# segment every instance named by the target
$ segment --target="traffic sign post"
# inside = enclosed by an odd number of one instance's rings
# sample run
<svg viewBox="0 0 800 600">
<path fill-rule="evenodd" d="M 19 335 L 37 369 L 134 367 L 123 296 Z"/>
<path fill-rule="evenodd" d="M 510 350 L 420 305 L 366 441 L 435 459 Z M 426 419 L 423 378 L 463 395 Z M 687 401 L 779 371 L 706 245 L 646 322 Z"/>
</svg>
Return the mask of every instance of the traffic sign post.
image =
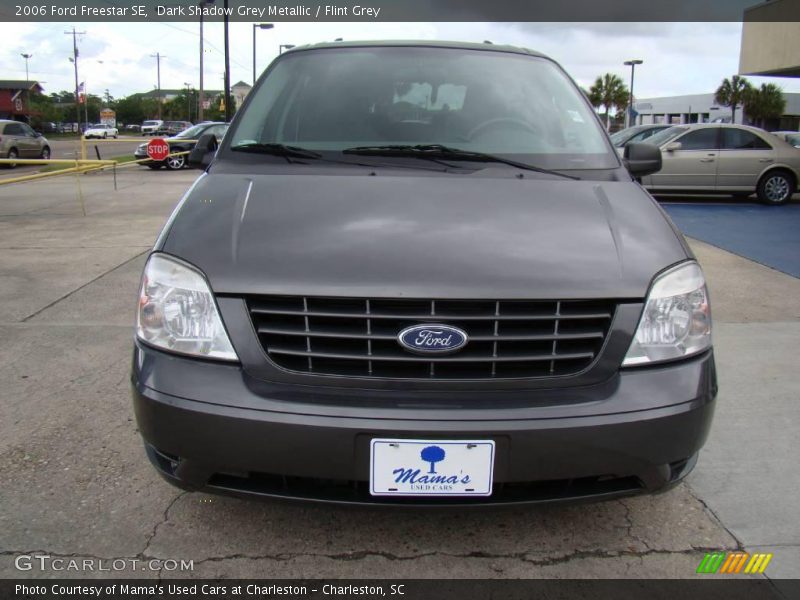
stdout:
<svg viewBox="0 0 800 600">
<path fill-rule="evenodd" d="M 164 161 L 170 153 L 170 147 L 164 138 L 152 138 L 147 145 L 147 154 L 150 159 L 156 161 Z"/>
</svg>

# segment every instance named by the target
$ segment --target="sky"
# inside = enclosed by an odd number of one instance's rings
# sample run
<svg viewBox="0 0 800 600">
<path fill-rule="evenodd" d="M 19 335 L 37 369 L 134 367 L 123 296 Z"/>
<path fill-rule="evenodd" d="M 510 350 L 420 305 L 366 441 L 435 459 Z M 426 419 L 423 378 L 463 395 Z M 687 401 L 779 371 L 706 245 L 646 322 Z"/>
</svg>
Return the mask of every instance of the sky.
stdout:
<svg viewBox="0 0 800 600">
<path fill-rule="evenodd" d="M 527 47 L 544 53 L 561 63 L 579 84 L 588 88 L 597 76 L 607 72 L 618 74 L 628 84 L 631 71 L 621 63 L 633 58 L 645 61 L 636 70 L 634 93 L 637 98 L 713 92 L 724 77 L 737 73 L 742 23 L 506 23 L 281 23 L 270 30 L 257 30 L 257 73 L 261 72 L 278 53 L 279 43 L 300 45 L 342 38 L 346 40 L 383 39 L 422 39 L 504 43 Z M 91 93 L 101 95 L 107 89 L 114 98 L 155 89 L 157 80 L 155 52 L 161 53 L 161 88 L 172 89 L 199 84 L 199 25 L 191 22 L 103 23 L 74 23 L 79 33 L 79 76 Z M 72 36 L 63 34 L 74 24 L 54 23 L 0 23 L 0 79 L 25 79 L 25 61 L 19 54 L 30 53 L 30 78 L 41 81 L 46 93 L 74 89 L 74 74 L 68 58 L 72 55 Z M 231 84 L 241 80 L 252 84 L 252 24 L 231 22 Z M 222 23 L 205 23 L 205 89 L 221 89 L 224 71 Z M 787 92 L 800 92 L 800 79 L 749 77 L 752 83 L 775 82 Z"/>
</svg>

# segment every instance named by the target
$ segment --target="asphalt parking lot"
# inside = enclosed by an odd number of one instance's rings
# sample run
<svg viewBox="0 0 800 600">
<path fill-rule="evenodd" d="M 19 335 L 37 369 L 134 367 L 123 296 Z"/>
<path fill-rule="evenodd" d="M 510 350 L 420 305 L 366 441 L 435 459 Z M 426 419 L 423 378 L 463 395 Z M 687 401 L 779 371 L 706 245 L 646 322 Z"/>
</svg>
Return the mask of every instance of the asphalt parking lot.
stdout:
<svg viewBox="0 0 800 600">
<path fill-rule="evenodd" d="M 144 259 L 161 226 L 197 172 L 120 171 L 116 193 L 108 174 L 82 176 L 85 217 L 71 177 L 0 187 L 0 545 L 0 577 L 107 577 L 109 573 L 17 571 L 14 558 L 22 553 L 43 553 L 54 557 L 194 560 L 192 571 L 143 570 L 130 566 L 115 575 L 146 577 L 408 577 L 497 578 L 582 577 L 691 578 L 706 551 L 739 549 L 775 553 L 766 575 L 773 578 L 800 576 L 800 436 L 800 380 L 797 376 L 797 341 L 800 337 L 800 279 L 694 239 L 692 245 L 706 271 L 712 297 L 720 388 L 715 425 L 695 471 L 685 482 L 666 494 L 585 505 L 474 512 L 388 512 L 255 502 L 178 491 L 161 480 L 146 460 L 133 417 L 129 392 L 129 368 L 135 296 Z"/>
<path fill-rule="evenodd" d="M 110 159 L 133 154 L 137 146 L 151 138 L 121 135 L 118 139 L 106 141 L 93 139 L 87 141 L 87 158 L 96 160 L 98 151 L 102 159 Z M 74 159 L 80 157 L 80 143 L 78 139 L 47 138 L 51 149 L 51 158 L 56 159 Z M 35 165 L 18 165 L 15 169 L 9 169 L 4 167 L 0 168 L 0 179 L 32 174 L 38 171 L 40 167 Z M 69 164 L 65 164 L 62 168 L 68 168 Z"/>
</svg>

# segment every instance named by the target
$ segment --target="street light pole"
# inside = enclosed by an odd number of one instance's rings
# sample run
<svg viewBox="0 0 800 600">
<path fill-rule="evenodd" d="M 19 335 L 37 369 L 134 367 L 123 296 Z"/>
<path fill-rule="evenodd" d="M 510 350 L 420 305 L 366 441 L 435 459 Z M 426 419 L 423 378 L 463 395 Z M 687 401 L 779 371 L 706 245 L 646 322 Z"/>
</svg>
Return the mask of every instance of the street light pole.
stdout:
<svg viewBox="0 0 800 600">
<path fill-rule="evenodd" d="M 187 121 L 191 122 L 191 96 L 190 92 L 191 84 L 187 82 L 184 82 L 184 86 L 186 87 L 187 101 L 187 106 L 188 116 Z"/>
<path fill-rule="evenodd" d="M 26 69 L 26 83 L 30 82 L 29 81 L 29 75 L 28 62 L 29 60 L 33 55 L 29 53 L 21 53 L 21 56 L 25 59 Z"/>
<path fill-rule="evenodd" d="M 633 98 L 635 66 L 643 63 L 643 60 L 639 59 L 633 59 L 624 62 L 624 65 L 631 67 L 631 80 L 629 98 L 629 103 L 628 110 L 626 116 L 625 122 L 627 127 L 631 126 L 630 120 L 632 116 L 633 108 Z"/>
<path fill-rule="evenodd" d="M 253 24 L 253 31 L 252 50 L 253 54 L 252 59 L 252 74 L 253 84 L 255 87 L 256 79 L 256 29 L 272 29 L 274 26 L 274 24 L 268 23 L 260 23 L 258 24 Z"/>
</svg>

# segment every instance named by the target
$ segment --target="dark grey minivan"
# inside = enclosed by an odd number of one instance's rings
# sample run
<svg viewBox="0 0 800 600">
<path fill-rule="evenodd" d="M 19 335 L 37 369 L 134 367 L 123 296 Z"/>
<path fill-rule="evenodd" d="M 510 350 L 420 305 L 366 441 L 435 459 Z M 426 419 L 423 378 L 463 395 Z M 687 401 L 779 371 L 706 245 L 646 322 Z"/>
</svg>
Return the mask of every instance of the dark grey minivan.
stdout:
<svg viewBox="0 0 800 600">
<path fill-rule="evenodd" d="M 660 153 L 652 146 L 633 143 L 619 158 L 585 96 L 555 61 L 529 50 L 498 45 L 415 42 L 355 42 L 298 47 L 276 58 L 247 98 L 218 150 L 208 136 L 199 140 L 190 161 L 205 169 L 174 211 L 146 263 L 139 299 L 132 377 L 135 412 L 150 460 L 167 481 L 190 490 L 331 502 L 427 506 L 506 504 L 605 498 L 669 489 L 692 470 L 710 427 L 717 387 L 711 340 L 711 318 L 704 276 L 683 238 L 636 178 L 660 169 Z"/>
</svg>

